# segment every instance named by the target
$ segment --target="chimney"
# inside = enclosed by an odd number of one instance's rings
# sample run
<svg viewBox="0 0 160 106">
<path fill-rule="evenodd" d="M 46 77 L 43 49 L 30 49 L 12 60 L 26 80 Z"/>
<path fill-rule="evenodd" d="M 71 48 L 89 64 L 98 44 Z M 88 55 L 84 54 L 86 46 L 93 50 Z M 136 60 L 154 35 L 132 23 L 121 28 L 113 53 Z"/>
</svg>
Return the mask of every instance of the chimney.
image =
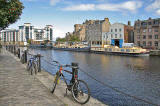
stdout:
<svg viewBox="0 0 160 106">
<path fill-rule="evenodd" d="M 131 26 L 131 21 L 128 21 L 128 25 Z"/>
<path fill-rule="evenodd" d="M 109 18 L 104 18 L 105 21 L 109 22 Z"/>
</svg>

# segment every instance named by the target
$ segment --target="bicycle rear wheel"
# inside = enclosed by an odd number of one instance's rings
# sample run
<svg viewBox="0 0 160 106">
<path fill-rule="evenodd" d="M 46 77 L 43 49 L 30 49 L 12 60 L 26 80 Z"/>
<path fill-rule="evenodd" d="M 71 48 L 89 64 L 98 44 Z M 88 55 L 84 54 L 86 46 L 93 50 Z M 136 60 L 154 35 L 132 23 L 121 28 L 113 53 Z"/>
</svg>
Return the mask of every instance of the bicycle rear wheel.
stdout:
<svg viewBox="0 0 160 106">
<path fill-rule="evenodd" d="M 30 60 L 27 62 L 27 68 L 26 66 L 27 71 L 29 71 L 31 67 Z"/>
<path fill-rule="evenodd" d="M 75 99 L 75 101 L 81 104 L 84 104 L 88 102 L 90 98 L 90 90 L 87 84 L 87 83 L 82 80 L 78 80 L 78 81 L 74 83 L 71 90 L 73 98 Z"/>
</svg>

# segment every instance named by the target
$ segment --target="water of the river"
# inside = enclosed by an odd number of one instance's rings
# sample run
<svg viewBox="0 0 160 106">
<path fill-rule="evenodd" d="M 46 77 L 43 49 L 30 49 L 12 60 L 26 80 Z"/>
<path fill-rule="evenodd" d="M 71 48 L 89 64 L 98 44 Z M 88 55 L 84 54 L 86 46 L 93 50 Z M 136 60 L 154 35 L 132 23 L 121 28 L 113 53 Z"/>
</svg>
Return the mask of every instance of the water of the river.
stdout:
<svg viewBox="0 0 160 106">
<path fill-rule="evenodd" d="M 65 51 L 45 50 L 41 50 L 35 49 L 34 52 L 37 53 L 41 53 L 44 57 L 43 56 L 44 60 L 42 58 L 42 68 L 43 68 L 47 71 L 53 74 L 55 74 L 55 67 L 49 64 L 45 61 L 47 59 L 47 61 L 51 62 L 52 60 L 56 60 L 63 64 L 69 64 L 72 62 L 78 62 L 80 67 L 81 68 L 92 76 L 103 83 L 105 84 L 102 84 L 89 77 L 85 74 L 83 72 L 79 71 L 79 78 L 85 80 L 88 84 L 91 90 L 91 92 L 92 96 L 105 103 L 106 104 L 113 106 L 129 106 L 137 106 L 141 105 L 146 106 L 151 106 L 151 104 L 146 103 L 143 101 L 133 98 L 136 97 L 155 104 L 160 105 L 160 57 L 136 57 L 118 56 L 106 55 L 102 54 L 84 53 L 73 52 Z M 120 93 L 106 86 L 107 85 L 111 86 L 116 89 L 126 93 L 133 96 L 135 97 L 132 97 L 130 97 Z M 71 76 L 67 74 L 64 74 L 67 76 L 68 80 Z"/>
</svg>

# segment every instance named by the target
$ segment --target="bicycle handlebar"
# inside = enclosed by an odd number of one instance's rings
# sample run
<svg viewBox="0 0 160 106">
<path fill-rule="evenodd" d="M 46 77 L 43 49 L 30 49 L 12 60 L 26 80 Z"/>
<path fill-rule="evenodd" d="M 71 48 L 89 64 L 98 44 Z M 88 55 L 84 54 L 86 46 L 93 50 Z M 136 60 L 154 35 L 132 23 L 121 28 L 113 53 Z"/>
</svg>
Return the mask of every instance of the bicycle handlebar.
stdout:
<svg viewBox="0 0 160 106">
<path fill-rule="evenodd" d="M 34 55 L 36 54 L 32 54 L 28 53 L 28 55 L 35 56 L 36 57 L 40 56 L 41 57 L 45 57 L 39 54 Z"/>
<path fill-rule="evenodd" d="M 57 61 L 52 61 L 58 64 L 59 66 L 64 67 L 74 68 L 78 68 L 78 67 L 67 64 L 66 65 L 62 65 Z"/>
</svg>

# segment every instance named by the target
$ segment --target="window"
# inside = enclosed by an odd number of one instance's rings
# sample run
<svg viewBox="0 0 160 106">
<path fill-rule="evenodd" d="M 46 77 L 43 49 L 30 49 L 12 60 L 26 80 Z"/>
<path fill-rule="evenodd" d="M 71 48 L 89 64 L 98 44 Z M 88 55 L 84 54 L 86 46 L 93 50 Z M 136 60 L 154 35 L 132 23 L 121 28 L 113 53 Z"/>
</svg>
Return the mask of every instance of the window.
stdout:
<svg viewBox="0 0 160 106">
<path fill-rule="evenodd" d="M 122 37 L 121 33 L 120 35 L 120 39 Z"/>
<path fill-rule="evenodd" d="M 155 41 L 155 46 L 158 47 L 158 41 Z"/>
<path fill-rule="evenodd" d="M 148 21 L 148 25 L 151 25 L 153 23 L 149 22 Z"/>
<path fill-rule="evenodd" d="M 117 29 L 115 29 L 115 32 L 117 32 Z"/>
<path fill-rule="evenodd" d="M 146 39 L 146 35 L 143 35 L 143 39 Z"/>
<path fill-rule="evenodd" d="M 152 46 L 152 42 L 150 40 L 148 43 L 149 46 Z"/>
<path fill-rule="evenodd" d="M 154 20 L 154 24 L 158 25 L 159 23 L 159 21 L 158 20 Z"/>
<path fill-rule="evenodd" d="M 149 34 L 148 39 L 152 39 L 152 35 L 150 35 Z"/>
<path fill-rule="evenodd" d="M 146 29 L 143 29 L 143 32 L 146 32 Z"/>
<path fill-rule="evenodd" d="M 140 30 L 138 28 L 137 33 L 140 33 Z"/>
<path fill-rule="evenodd" d="M 111 33 L 111 38 L 113 38 L 113 35 Z"/>
<path fill-rule="evenodd" d="M 158 35 L 155 35 L 155 39 L 158 39 Z"/>
<path fill-rule="evenodd" d="M 148 32 L 152 32 L 152 31 L 151 27 L 149 30 L 148 28 Z"/>
<path fill-rule="evenodd" d="M 121 29 L 119 29 L 119 32 L 121 32 Z"/>
<path fill-rule="evenodd" d="M 143 41 L 143 46 L 146 46 L 146 41 Z"/>
<path fill-rule="evenodd" d="M 146 26 L 148 24 L 146 22 L 142 22 L 141 24 L 142 26 Z"/>
<path fill-rule="evenodd" d="M 140 39 L 140 35 L 139 36 L 138 34 L 137 39 Z"/>
<path fill-rule="evenodd" d="M 155 29 L 154 32 L 158 32 L 158 29 Z"/>
<path fill-rule="evenodd" d="M 137 41 L 137 45 L 140 46 L 140 41 Z"/>
<path fill-rule="evenodd" d="M 113 29 L 111 29 L 111 32 L 113 32 Z"/>
<path fill-rule="evenodd" d="M 115 38 L 117 38 L 117 34 L 115 34 Z"/>
</svg>

